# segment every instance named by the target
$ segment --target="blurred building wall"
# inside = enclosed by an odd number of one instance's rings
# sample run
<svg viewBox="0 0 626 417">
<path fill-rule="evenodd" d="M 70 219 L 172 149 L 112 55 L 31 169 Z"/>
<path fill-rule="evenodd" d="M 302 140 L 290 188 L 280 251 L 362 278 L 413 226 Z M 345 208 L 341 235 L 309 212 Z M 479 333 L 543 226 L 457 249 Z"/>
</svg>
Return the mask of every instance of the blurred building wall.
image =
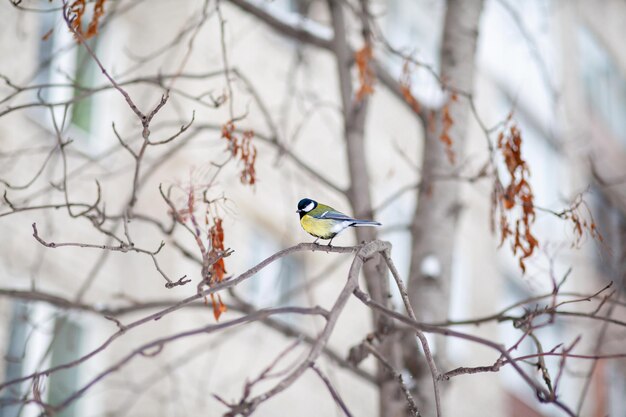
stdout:
<svg viewBox="0 0 626 417">
<path fill-rule="evenodd" d="M 508 2 L 524 19 L 522 29 L 500 1 L 487 1 L 482 22 L 476 95 L 481 116 L 494 126 L 512 110 L 524 136 L 524 154 L 529 162 L 538 205 L 558 211 L 566 205 L 565 199 L 586 188 L 592 178 L 589 155 L 603 179 L 624 175 L 626 137 L 622 136 L 626 52 L 620 46 L 625 34 L 626 7 L 622 1 L 554 1 Z M 230 65 L 245 75 L 276 120 L 281 139 L 297 155 L 343 187 L 348 184 L 334 62 L 329 54 L 287 40 L 232 6 L 224 4 Z M 210 397 L 213 392 L 229 400 L 240 397 L 245 379 L 260 372 L 291 340 L 259 324 L 216 336 L 201 336 L 176 343 L 154 358 L 136 360 L 77 403 L 67 415 L 101 415 L 106 411 L 134 415 L 220 413 L 225 409 Z M 538 214 L 537 229 L 542 246 L 523 277 L 505 244 L 501 249 L 489 226 L 489 183 L 466 185 L 455 262 L 452 319 L 486 316 L 516 301 L 551 289 L 545 273 L 552 266 L 559 278 L 572 266 L 567 291 L 595 292 L 609 280 L 623 277 L 624 265 L 589 240 L 579 249 L 570 249 L 571 228 L 549 214 Z M 39 289 L 101 306 L 122 306 L 136 299 L 180 299 L 195 293 L 195 283 L 169 290 L 147 256 L 86 250 L 44 248 L 32 239 L 31 223 L 36 221 L 41 235 L 52 241 L 103 242 L 87 221 L 69 220 L 65 210 L 26 212 L 0 218 L 0 288 Z M 348 203 L 305 173 L 269 145 L 259 140 L 258 182 L 253 190 L 240 184 L 235 163 L 226 168 L 213 190 L 215 198 L 225 191 L 229 201 L 223 208 L 226 245 L 236 251 L 225 263 L 229 274 L 238 274 L 279 249 L 310 239 L 299 227 L 295 206 L 300 198 L 311 197 L 347 212 Z M 5 296 L 0 301 L 0 349 L 7 363 L 20 363 L 21 369 L 7 365 L 0 373 L 23 372 L 64 362 L 69 347 L 60 344 L 55 335 L 84 353 L 98 346 L 118 328 L 95 314 L 61 311 L 37 302 L 25 309 Z M 0 4 L 0 57 L 0 73 L 19 83 L 66 82 L 69 75 L 99 86 L 107 83 L 74 47 L 57 13 L 20 14 L 7 2 Z M 177 72 L 186 50 L 178 47 L 154 59 L 151 54 L 175 38 L 182 27 L 198 18 L 197 4 L 157 1 L 139 3 L 102 30 L 94 47 L 112 74 L 120 79 Z M 222 162 L 227 154 L 218 128 L 229 118 L 227 105 L 215 110 L 175 94 L 154 122 L 153 135 L 172 135 L 195 110 L 195 123 L 218 126 L 195 134 L 187 147 L 160 165 L 145 181 L 136 211 L 167 220 L 167 208 L 157 191 L 159 183 L 185 189 L 208 181 L 212 162 Z M 422 130 L 409 110 L 381 86 L 376 85 L 367 126 L 367 147 L 375 207 L 403 185 L 419 179 L 413 163 L 420 159 Z M 304 254 L 283 261 L 242 285 L 240 294 L 259 306 L 274 306 L 280 303 L 329 306 L 343 284 L 349 263 L 336 255 Z M 532 392 L 505 368 L 499 373 L 456 377 L 450 383 L 444 409 L 448 415 L 524 415 L 522 403 L 540 415 L 561 415 L 548 406 L 539 406 Z M 121 135 L 138 144 L 140 128 L 118 92 L 110 90 L 81 103 L 82 112 L 71 112 L 73 126 L 67 132 L 76 151 L 96 159 L 118 143 L 110 127 L 113 121 Z M 399 46 L 425 45 L 419 52 L 436 63 L 443 8 L 441 1 L 387 1 L 386 31 Z M 125 335 L 59 384 L 80 385 L 143 342 L 213 321 L 209 308 L 184 310 Z M 118 151 L 84 170 L 70 192 L 75 197 L 95 196 L 94 177 L 104 178 L 101 192 L 113 211 L 128 199 L 130 170 L 114 171 L 111 167 L 132 167 L 131 156 Z M 300 382 L 258 410 L 258 415 L 334 415 L 335 405 L 317 376 L 307 374 Z M 36 109 L 0 118 L 0 146 L 3 151 L 21 148 L 26 144 L 50 145 L 55 139 L 49 111 Z M 394 244 L 393 254 L 402 272 L 408 271 L 408 224 L 415 201 L 409 193 L 376 215 L 385 226 L 380 235 Z M 583 415 L 624 414 L 624 403 L 612 387 L 625 385 L 619 366 L 599 365 Z M 325 360 L 323 366 L 356 416 L 377 415 L 377 393 L 372 385 Z M 196 40 L 184 72 L 201 74 L 222 69 L 219 28 L 214 15 Z M 369 311 L 351 301 L 329 344 L 343 354 L 370 331 Z M 591 195 L 594 210 L 624 228 L 625 187 L 596 187 Z M 234 82 L 235 114 L 248 114 L 239 126 L 268 136 L 272 134 L 244 83 Z M 450 367 L 490 365 L 498 358 L 486 348 L 453 340 L 449 347 Z M 198 268 L 168 242 L 158 258 L 162 268 L 172 276 L 198 277 Z M 573 341 L 578 334 L 600 331 L 594 322 L 573 326 L 568 322 L 545 331 L 546 348 Z M 218 96 L 224 93 L 224 76 L 176 80 L 175 88 Z M 477 169 L 486 156 L 484 134 L 473 122 L 464 163 Z M 459 329 L 509 343 L 520 334 L 509 323 Z M 157 249 L 161 236 L 156 228 L 133 221 L 131 229 L 137 246 Z M 141 84 L 127 89 L 143 110 L 153 107 L 163 92 L 151 84 Z M 436 103 L 440 94 L 436 85 L 418 70 L 414 86 L 421 101 Z M 21 183 L 32 174 L 18 160 L 2 161 L 0 174 Z M 562 390 L 565 401 L 575 404 L 585 379 L 574 379 Z M 59 180 L 58 157 L 34 190 L 48 190 L 47 182 Z M 321 328 L 318 320 L 296 317 L 288 322 L 312 333 Z M 62 198 L 59 192 L 41 191 L 33 196 L 35 203 L 50 204 Z M 281 16 L 293 16 L 293 4 L 278 1 L 268 7 Z M 313 18 L 321 27 L 328 19 L 322 7 L 313 6 Z M 50 99 L 68 98 L 72 89 L 54 88 Z M 52 55 L 57 57 L 49 72 L 36 68 Z M 589 362 L 572 362 L 573 372 L 587 372 Z M 387 57 L 391 71 L 400 76 L 401 64 Z M 348 233 L 332 243 L 344 245 L 355 243 Z M 181 234 L 180 239 L 193 252 L 194 241 Z M 70 162 L 77 168 L 83 159 L 72 155 Z M 35 415 L 38 409 L 27 407 L 23 415 Z M 48 42 L 41 39 L 52 28 L 54 34 Z M 156 150 L 150 160 L 161 158 L 164 151 Z M 372 372 L 375 364 L 368 360 L 364 367 Z M 606 338 L 620 344 L 619 334 Z M 28 154 L 37 161 L 46 154 Z M 30 343 L 18 335 L 28 332 Z M 618 229 L 605 226 L 608 235 Z M 307 284 L 307 291 L 294 290 Z"/>
</svg>

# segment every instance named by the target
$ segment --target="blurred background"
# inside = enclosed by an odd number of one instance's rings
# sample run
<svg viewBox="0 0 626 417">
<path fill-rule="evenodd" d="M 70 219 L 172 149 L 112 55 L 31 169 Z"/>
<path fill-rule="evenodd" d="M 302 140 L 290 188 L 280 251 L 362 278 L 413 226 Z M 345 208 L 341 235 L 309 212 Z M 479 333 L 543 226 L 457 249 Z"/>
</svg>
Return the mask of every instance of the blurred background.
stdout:
<svg viewBox="0 0 626 417">
<path fill-rule="evenodd" d="M 139 349 L 150 341 L 216 323 L 210 302 L 198 302 L 108 339 L 122 327 L 196 294 L 202 286 L 200 239 L 213 254 L 221 254 L 211 237 L 219 220 L 223 227 L 226 277 L 235 277 L 280 250 L 315 239 L 302 230 L 295 209 L 300 198 L 312 198 L 345 213 L 382 222 L 380 229 L 343 232 L 332 245 L 348 246 L 376 238 L 392 242 L 391 256 L 411 292 L 418 319 L 487 339 L 509 348 L 530 376 L 569 408 L 542 401 L 511 366 L 442 380 L 442 415 L 485 416 L 626 416 L 626 380 L 623 281 L 626 268 L 626 2 L 620 0 L 487 0 L 483 1 L 405 0 L 254 0 L 218 1 L 117 0 L 77 2 L 3 0 L 0 5 L 0 192 L 5 195 L 0 204 L 0 380 L 5 382 L 73 361 L 106 346 L 76 366 L 0 388 L 0 416 L 151 416 L 222 415 L 230 409 L 214 396 L 237 404 L 247 386 L 279 357 L 274 374 L 250 387 L 254 395 L 273 387 L 293 364 L 303 360 L 326 321 L 311 315 L 287 314 L 180 339 L 154 352 Z M 219 319 L 222 324 L 263 308 L 332 306 L 346 279 L 353 255 L 303 251 L 282 257 L 221 296 L 228 309 Z M 394 396 L 407 406 L 394 381 L 371 354 L 356 365 L 347 354 L 381 326 L 369 308 L 350 298 L 318 363 L 354 416 L 411 416 L 390 408 Z M 493 184 L 508 182 L 506 161 L 498 150 L 498 134 L 508 135 L 512 125 L 521 131 L 521 149 L 534 199 L 532 234 L 538 243 L 520 269 L 520 253 L 503 233 Z M 254 414 L 265 416 L 326 416 L 345 415 L 316 373 L 309 371 L 282 393 L 261 404 Z M 426 334 L 441 371 L 495 364 L 500 354 L 482 343 Z M 426 417 L 434 414 L 432 384 L 424 384 L 406 360 L 392 361 Z M 88 37 L 88 23 L 97 21 L 97 33 L 79 43 L 63 17 L 83 6 L 83 37 Z M 127 100 L 148 116 L 166 94 L 168 99 L 149 124 L 149 147 L 144 126 Z M 112 371 L 62 409 L 53 409 L 108 369 Z M 401 296 L 393 284 L 384 299 L 392 309 L 404 312 Z M 538 352 L 560 352 L 569 347 L 582 357 L 537 356 Z M 185 276 L 192 282 L 166 289 L 165 282 Z M 530 311 L 543 312 L 528 322 L 515 321 Z M 249 138 L 249 156 L 233 147 Z M 33 222 L 40 238 L 57 246 L 47 247 L 33 237 Z M 137 348 L 142 353 L 115 367 Z M 129 97 L 112 86 L 103 69 Z M 413 356 L 424 358 L 414 339 Z M 367 275 L 360 287 L 373 291 Z M 449 131 L 452 144 L 446 145 L 442 132 Z M 555 300 L 575 302 L 558 309 Z M 396 351 L 408 346 L 395 338 Z"/>
</svg>

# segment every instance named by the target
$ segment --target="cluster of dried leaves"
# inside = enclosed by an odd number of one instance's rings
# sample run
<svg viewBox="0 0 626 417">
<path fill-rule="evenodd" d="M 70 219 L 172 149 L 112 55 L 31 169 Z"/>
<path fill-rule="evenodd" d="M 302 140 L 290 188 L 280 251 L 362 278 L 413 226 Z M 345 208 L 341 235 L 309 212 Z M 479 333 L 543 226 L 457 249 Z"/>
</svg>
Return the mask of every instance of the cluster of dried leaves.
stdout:
<svg viewBox="0 0 626 417">
<path fill-rule="evenodd" d="M 421 107 L 418 101 L 412 93 L 412 74 L 411 65 L 410 61 L 406 60 L 403 65 L 402 72 L 399 82 L 400 88 L 401 93 L 404 99 L 410 106 L 415 113 L 420 113 Z"/>
<path fill-rule="evenodd" d="M 574 239 L 572 243 L 572 247 L 579 247 L 585 236 L 587 234 L 600 243 L 604 242 L 604 238 L 598 229 L 591 210 L 583 198 L 583 194 L 578 194 L 572 203 L 570 207 L 560 212 L 554 214 L 563 219 L 571 222 L 574 235 Z"/>
<path fill-rule="evenodd" d="M 210 287 L 223 281 L 226 272 L 224 258 L 231 253 L 224 248 L 224 232 L 222 219 L 218 216 L 211 213 L 211 204 L 204 199 L 198 200 L 195 192 L 192 187 L 188 193 L 187 203 L 185 208 L 176 213 L 177 221 L 183 224 L 187 224 L 193 232 L 195 240 L 201 254 L 202 260 L 202 280 L 198 286 L 198 291 L 201 291 L 204 286 Z M 228 309 L 223 302 L 220 295 L 210 294 L 213 311 L 216 321 Z M 204 206 L 203 214 L 204 218 L 204 227 L 201 227 L 196 213 L 200 211 L 199 206 Z M 206 297 L 204 301 L 208 304 Z"/>
<path fill-rule="evenodd" d="M 208 237 L 211 242 L 211 251 L 209 254 L 212 259 L 218 258 L 211 264 L 211 284 L 218 283 L 222 281 L 226 272 L 225 263 L 223 256 L 226 252 L 224 246 L 224 232 L 221 218 L 215 217 L 213 226 L 209 230 Z M 220 295 L 210 294 L 214 314 L 216 321 L 219 320 L 220 315 L 227 310 L 226 306 L 223 302 Z M 206 222 L 208 225 L 208 215 L 206 218 Z"/>
<path fill-rule="evenodd" d="M 359 102 L 365 98 L 365 96 L 370 95 L 374 92 L 373 86 L 375 78 L 374 72 L 370 64 L 373 57 L 373 52 L 371 44 L 367 43 L 362 48 L 355 52 L 355 62 L 359 79 L 359 88 L 356 94 L 356 101 Z"/>
<path fill-rule="evenodd" d="M 454 92 L 450 94 L 450 98 L 441 109 L 440 132 L 438 138 L 444 146 L 446 155 L 450 164 L 454 164 L 456 160 L 452 139 L 450 135 L 450 130 L 454 123 L 450 113 L 450 106 L 458 101 L 458 95 Z M 402 72 L 399 81 L 400 91 L 404 99 L 410 106 L 413 111 L 417 113 L 421 112 L 421 106 L 415 97 L 412 93 L 412 77 L 414 65 L 410 60 L 405 60 L 402 68 Z M 436 124 L 437 118 L 437 112 L 433 110 L 429 112 L 428 129 L 433 135 L 437 130 Z"/>
<path fill-rule="evenodd" d="M 241 136 L 237 135 L 236 129 L 232 120 L 222 126 L 222 138 L 227 140 L 230 143 L 228 149 L 231 153 L 233 157 L 241 162 L 243 166 L 240 176 L 241 183 L 248 185 L 254 185 L 256 182 L 256 173 L 255 166 L 257 154 L 257 148 L 251 143 L 255 133 L 251 130 L 245 130 Z"/>
<path fill-rule="evenodd" d="M 104 13 L 104 5 L 107 0 L 95 0 L 93 3 L 93 12 L 91 20 L 88 25 L 86 31 L 83 30 L 83 18 L 87 9 L 86 0 L 74 0 L 69 6 L 69 13 L 71 25 L 75 32 L 81 35 L 85 39 L 89 39 L 97 34 L 100 20 Z"/>
<path fill-rule="evenodd" d="M 455 154 L 453 148 L 453 143 L 452 139 L 449 134 L 451 128 L 454 122 L 450 114 L 450 106 L 458 101 L 457 95 L 453 93 L 450 98 L 443 107 L 441 111 L 441 132 L 439 136 L 439 140 L 443 143 L 448 161 L 452 164 L 454 164 L 456 159 Z"/>
<path fill-rule="evenodd" d="M 500 247 L 509 238 L 513 254 L 518 257 L 518 261 L 522 272 L 526 272 L 525 260 L 530 257 L 540 244 L 533 234 L 531 228 L 536 218 L 533 191 L 528 179 L 530 172 L 529 168 L 521 153 L 522 141 L 521 132 L 514 123 L 499 132 L 497 143 L 497 149 L 503 158 L 508 174 L 508 184 L 503 184 L 500 178 L 496 177 L 492 194 L 492 226 L 495 230 L 496 217 L 498 220 L 498 228 L 501 236 Z"/>
</svg>

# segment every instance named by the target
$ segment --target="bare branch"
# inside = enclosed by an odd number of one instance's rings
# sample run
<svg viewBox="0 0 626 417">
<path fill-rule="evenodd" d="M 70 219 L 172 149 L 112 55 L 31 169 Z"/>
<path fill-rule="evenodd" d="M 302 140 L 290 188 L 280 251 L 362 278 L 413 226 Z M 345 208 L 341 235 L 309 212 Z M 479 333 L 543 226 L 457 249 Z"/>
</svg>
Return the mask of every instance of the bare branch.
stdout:
<svg viewBox="0 0 626 417">
<path fill-rule="evenodd" d="M 353 417 L 347 406 L 331 382 L 322 372 L 316 364 L 312 364 L 311 367 L 324 383 L 336 403 L 341 409 L 347 417 Z"/>
</svg>

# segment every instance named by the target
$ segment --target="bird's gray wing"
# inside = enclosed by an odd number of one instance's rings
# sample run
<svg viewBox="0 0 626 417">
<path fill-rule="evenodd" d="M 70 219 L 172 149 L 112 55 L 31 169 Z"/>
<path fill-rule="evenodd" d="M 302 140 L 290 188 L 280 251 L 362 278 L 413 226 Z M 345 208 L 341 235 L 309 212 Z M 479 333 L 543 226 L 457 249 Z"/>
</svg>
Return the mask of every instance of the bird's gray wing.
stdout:
<svg viewBox="0 0 626 417">
<path fill-rule="evenodd" d="M 343 222 L 344 227 L 353 226 L 380 226 L 381 223 L 371 220 L 362 220 L 353 218 L 346 215 L 340 212 L 332 210 L 328 210 L 319 215 L 313 217 L 320 219 L 326 219 L 338 221 Z"/>
<path fill-rule="evenodd" d="M 326 219 L 342 221 L 352 221 L 356 220 L 340 212 L 332 210 L 327 210 L 329 211 L 325 211 L 319 215 L 313 216 L 319 219 Z"/>
</svg>

